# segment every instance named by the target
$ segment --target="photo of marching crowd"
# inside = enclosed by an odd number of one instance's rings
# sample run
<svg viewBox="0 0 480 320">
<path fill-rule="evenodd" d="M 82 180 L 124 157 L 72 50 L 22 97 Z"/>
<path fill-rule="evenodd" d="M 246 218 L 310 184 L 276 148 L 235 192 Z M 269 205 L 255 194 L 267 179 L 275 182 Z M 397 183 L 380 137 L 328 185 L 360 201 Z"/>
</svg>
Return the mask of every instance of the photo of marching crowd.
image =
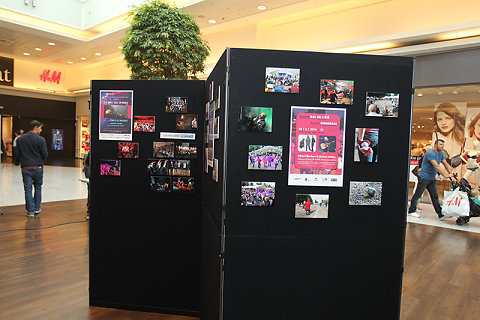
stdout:
<svg viewBox="0 0 480 320">
<path fill-rule="evenodd" d="M 139 143 L 123 142 L 119 142 L 118 145 L 118 158 L 132 159 L 136 159 L 138 158 L 139 150 Z"/>
<path fill-rule="evenodd" d="M 320 100 L 320 104 L 334 104 L 341 105 L 339 104 L 349 105 L 353 105 L 354 81 L 348 80 L 321 79 Z"/>
<path fill-rule="evenodd" d="M 134 116 L 134 120 L 133 131 L 138 132 L 155 132 L 155 116 Z"/>
<path fill-rule="evenodd" d="M 248 162 L 248 170 L 282 170 L 282 146 L 256 145 L 249 145 Z"/>
<path fill-rule="evenodd" d="M 265 92 L 293 93 L 299 94 L 300 84 L 300 69 L 286 68 L 271 67 L 267 67 L 265 77 Z"/>
<path fill-rule="evenodd" d="M 151 191 L 158 192 L 170 192 L 172 183 L 171 182 L 171 177 L 159 176 L 151 176 L 150 178 L 150 182 L 149 186 Z"/>
<path fill-rule="evenodd" d="M 397 93 L 371 92 L 367 92 L 366 103 L 366 116 L 383 117 L 390 117 L 397 118 L 399 109 L 399 94 Z"/>
<path fill-rule="evenodd" d="M 158 158 L 173 158 L 174 156 L 174 142 L 153 142 L 153 157 Z"/>
<path fill-rule="evenodd" d="M 241 181 L 241 206 L 272 206 L 274 202 L 275 198 L 275 182 L 261 182 Z"/>
<path fill-rule="evenodd" d="M 121 170 L 121 161 L 119 160 L 100 160 L 100 175 L 120 176 Z"/>
<path fill-rule="evenodd" d="M 173 192 L 177 192 L 188 193 L 194 192 L 195 183 L 194 182 L 194 178 L 173 178 Z"/>
<path fill-rule="evenodd" d="M 197 148 L 195 144 L 196 143 L 176 143 L 175 148 L 176 157 L 179 158 L 191 159 L 192 158 L 197 158 Z"/>
<path fill-rule="evenodd" d="M 166 112 L 173 113 L 187 113 L 187 97 L 167 97 L 166 102 Z"/>
</svg>

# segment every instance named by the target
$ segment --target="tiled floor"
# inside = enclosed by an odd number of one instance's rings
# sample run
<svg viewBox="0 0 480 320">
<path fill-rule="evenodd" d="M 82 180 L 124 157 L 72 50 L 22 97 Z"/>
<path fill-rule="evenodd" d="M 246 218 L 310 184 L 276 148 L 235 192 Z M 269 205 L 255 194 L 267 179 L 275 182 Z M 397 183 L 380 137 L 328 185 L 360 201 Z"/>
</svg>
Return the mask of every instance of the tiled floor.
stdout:
<svg viewBox="0 0 480 320">
<path fill-rule="evenodd" d="M 69 200 L 78 199 L 83 199 L 87 197 L 87 186 L 78 180 L 83 177 L 82 168 L 76 167 L 44 166 L 44 178 L 42 192 L 42 202 Z M 0 206 L 8 206 L 24 204 L 24 194 L 21 170 L 20 166 L 15 166 L 10 163 L 0 163 Z"/>
</svg>

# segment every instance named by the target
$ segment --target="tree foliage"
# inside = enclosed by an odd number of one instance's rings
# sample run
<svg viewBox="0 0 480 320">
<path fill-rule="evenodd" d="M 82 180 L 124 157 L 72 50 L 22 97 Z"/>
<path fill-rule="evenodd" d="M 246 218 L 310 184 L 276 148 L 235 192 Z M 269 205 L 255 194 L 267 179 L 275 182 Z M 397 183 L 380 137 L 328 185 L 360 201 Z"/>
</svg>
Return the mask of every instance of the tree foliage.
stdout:
<svg viewBox="0 0 480 320">
<path fill-rule="evenodd" d="M 203 71 L 205 67 L 204 62 L 209 52 L 208 44 L 201 39 L 199 27 L 192 17 L 181 9 L 173 7 L 159 0 L 152 0 L 140 6 L 135 8 L 129 12 L 132 21 L 126 35 L 122 40 L 122 51 L 128 67 L 132 70 L 131 79 L 138 80 L 147 79 L 188 79 L 190 74 L 193 79 L 196 74 Z"/>
</svg>

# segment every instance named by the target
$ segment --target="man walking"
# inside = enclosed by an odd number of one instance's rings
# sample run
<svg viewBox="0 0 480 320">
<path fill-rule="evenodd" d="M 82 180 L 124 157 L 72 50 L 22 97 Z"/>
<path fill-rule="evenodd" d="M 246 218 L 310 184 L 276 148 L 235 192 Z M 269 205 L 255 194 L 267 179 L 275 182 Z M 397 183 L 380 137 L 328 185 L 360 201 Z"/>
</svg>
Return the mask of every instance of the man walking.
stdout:
<svg viewBox="0 0 480 320">
<path fill-rule="evenodd" d="M 435 210 L 440 220 L 443 218 L 442 209 L 439 202 L 435 177 L 437 172 L 446 177 L 452 177 L 453 168 L 446 161 L 442 152 L 444 148 L 444 141 L 440 139 L 437 139 L 434 144 L 434 148 L 426 153 L 421 164 L 422 169 L 419 174 L 419 181 L 413 197 L 412 197 L 410 206 L 408 210 L 408 214 L 415 217 L 420 217 L 416 211 L 418 201 L 426 189 L 428 190 Z M 440 167 L 440 163 L 444 164 L 444 168 Z"/>
<path fill-rule="evenodd" d="M 43 128 L 43 124 L 36 120 L 30 122 L 29 132 L 17 139 L 17 146 L 15 150 L 15 165 L 21 164 L 25 195 L 26 209 L 27 211 L 26 216 L 30 218 L 34 217 L 35 214 L 41 214 L 41 192 L 43 180 L 43 164 L 48 154 L 45 139 L 39 135 L 41 134 Z M 32 198 L 32 186 L 34 186 L 34 195 Z"/>
</svg>

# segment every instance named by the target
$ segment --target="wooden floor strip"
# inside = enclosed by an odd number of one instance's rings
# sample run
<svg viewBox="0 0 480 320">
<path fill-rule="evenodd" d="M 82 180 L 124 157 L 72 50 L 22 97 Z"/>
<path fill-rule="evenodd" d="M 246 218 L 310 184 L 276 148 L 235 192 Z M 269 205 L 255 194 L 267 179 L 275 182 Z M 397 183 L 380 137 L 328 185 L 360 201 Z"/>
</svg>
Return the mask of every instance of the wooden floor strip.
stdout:
<svg viewBox="0 0 480 320">
<path fill-rule="evenodd" d="M 0 217 L 0 319 L 19 320 L 71 319 L 76 320 L 133 320 L 190 320 L 198 318 L 93 307 L 88 306 L 88 223 L 86 219 L 86 200 L 72 200 L 42 204 L 42 215 L 33 219 L 24 216 L 25 210 L 23 206 L 3 207 L 4 215 Z M 480 234 L 409 223 L 407 230 L 404 277 L 402 295 L 401 320 L 480 319 Z"/>
</svg>

